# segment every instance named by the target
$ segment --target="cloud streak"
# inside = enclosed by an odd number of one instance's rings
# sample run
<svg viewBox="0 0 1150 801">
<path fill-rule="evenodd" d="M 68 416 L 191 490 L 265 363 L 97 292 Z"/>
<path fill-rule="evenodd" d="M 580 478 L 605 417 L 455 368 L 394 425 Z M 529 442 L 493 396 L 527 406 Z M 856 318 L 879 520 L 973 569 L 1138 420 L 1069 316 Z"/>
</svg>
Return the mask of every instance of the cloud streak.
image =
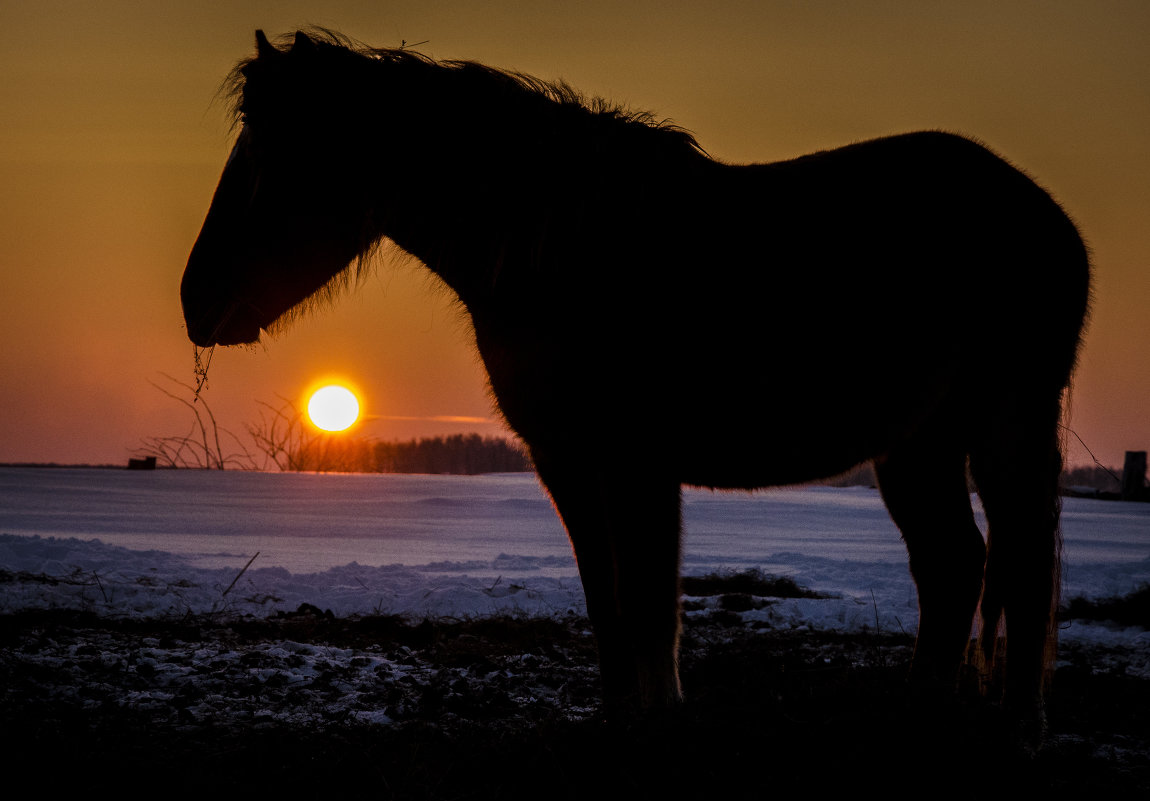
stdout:
<svg viewBox="0 0 1150 801">
<path fill-rule="evenodd" d="M 493 425 L 498 424 L 498 420 L 487 417 L 460 416 L 450 415 L 426 416 L 394 416 L 370 415 L 364 419 L 405 422 L 429 422 L 452 423 L 483 425 Z"/>
</svg>

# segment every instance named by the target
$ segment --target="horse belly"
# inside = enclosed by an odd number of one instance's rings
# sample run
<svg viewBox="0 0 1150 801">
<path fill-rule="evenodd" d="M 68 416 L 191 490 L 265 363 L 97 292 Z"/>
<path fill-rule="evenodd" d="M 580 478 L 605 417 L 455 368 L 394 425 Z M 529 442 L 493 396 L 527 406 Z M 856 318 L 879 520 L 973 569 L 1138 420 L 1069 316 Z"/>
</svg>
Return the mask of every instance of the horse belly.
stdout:
<svg viewBox="0 0 1150 801">
<path fill-rule="evenodd" d="M 962 366 L 957 353 L 941 347 L 931 360 L 886 349 L 832 352 L 795 359 L 778 359 L 761 364 L 758 373 L 716 375 L 710 370 L 686 374 L 685 382 L 695 382 L 683 395 L 685 402 L 665 427 L 683 483 L 720 488 L 750 488 L 802 483 L 838 475 L 885 452 L 892 444 L 913 434 L 925 421 L 954 407 L 953 390 Z"/>
</svg>

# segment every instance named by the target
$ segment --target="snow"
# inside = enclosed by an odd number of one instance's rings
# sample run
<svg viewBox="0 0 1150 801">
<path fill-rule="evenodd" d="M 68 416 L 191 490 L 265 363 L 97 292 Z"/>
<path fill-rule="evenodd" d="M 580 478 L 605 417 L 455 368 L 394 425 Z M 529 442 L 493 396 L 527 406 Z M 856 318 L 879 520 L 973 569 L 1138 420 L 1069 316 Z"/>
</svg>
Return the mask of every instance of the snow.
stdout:
<svg viewBox="0 0 1150 801">
<path fill-rule="evenodd" d="M 532 476 L 518 474 L 483 477 L 285 474 L 1 468 L 0 473 L 0 567 L 17 578 L 0 583 L 0 610 L 68 608 L 110 615 L 156 617 L 200 613 L 267 615 L 310 604 L 338 615 L 395 614 L 416 618 L 463 618 L 507 614 L 560 617 L 585 614 L 585 601 L 569 546 L 548 499 Z M 747 493 L 685 492 L 684 574 L 693 575 L 752 568 L 787 577 L 832 599 L 789 599 L 753 613 L 776 625 L 850 631 L 877 626 L 881 631 L 915 630 L 916 601 L 903 547 L 875 489 L 818 487 Z M 1064 507 L 1064 597 L 1104 598 L 1126 594 L 1150 582 L 1150 505 L 1070 498 Z M 1146 647 L 1145 634 L 1074 624 L 1062 632 L 1063 639 L 1116 640 L 1125 645 Z"/>
<path fill-rule="evenodd" d="M 533 477 L 525 475 L 469 477 L 279 474 L 0 468 L 0 613 L 49 609 L 93 612 L 105 617 L 177 623 L 191 614 L 229 619 L 266 618 L 308 606 L 342 617 L 383 613 L 411 618 L 458 619 L 505 615 L 579 621 L 587 609 L 572 555 L 551 505 Z M 791 579 L 826 598 L 778 599 L 739 614 L 747 625 L 796 630 L 914 632 L 918 618 L 904 550 L 875 490 L 819 488 L 744 493 L 685 492 L 684 574 L 695 575 L 752 568 Z M 139 709 L 166 708 L 194 682 L 196 699 L 178 712 L 190 719 L 296 720 L 353 719 L 368 724 L 389 724 L 407 702 L 378 703 L 379 689 L 426 684 L 430 668 L 401 647 L 386 652 L 283 641 L 249 644 L 241 651 L 225 639 L 124 644 L 108 631 L 78 642 L 53 641 L 50 633 L 20 658 L 78 675 L 130 666 L 140 686 L 115 701 Z M 1072 498 L 1064 504 L 1065 599 L 1118 597 L 1150 582 L 1150 505 Z M 1150 676 L 1150 632 L 1072 621 L 1060 634 L 1061 648 L 1089 647 L 1120 662 L 1129 675 Z M 549 692 L 520 661 L 541 658 L 528 654 L 503 659 L 489 676 L 458 676 L 459 681 L 508 681 L 508 695 L 537 705 Z M 279 686 L 286 698 L 301 686 L 325 688 L 300 703 L 268 704 L 266 694 Z M 246 682 L 261 685 L 260 707 L 244 706 L 234 689 Z M 571 681 L 594 682 L 587 669 L 556 659 L 550 671 L 584 671 Z M 719 601 L 696 597 L 687 615 L 707 615 Z"/>
</svg>

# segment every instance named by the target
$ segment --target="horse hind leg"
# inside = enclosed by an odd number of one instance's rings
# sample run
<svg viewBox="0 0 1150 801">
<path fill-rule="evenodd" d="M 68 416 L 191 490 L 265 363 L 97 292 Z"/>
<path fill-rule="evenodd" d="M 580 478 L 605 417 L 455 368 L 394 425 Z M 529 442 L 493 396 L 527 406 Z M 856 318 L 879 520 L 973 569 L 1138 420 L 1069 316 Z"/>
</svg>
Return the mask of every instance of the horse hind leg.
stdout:
<svg viewBox="0 0 1150 801">
<path fill-rule="evenodd" d="M 919 624 L 910 677 L 915 686 L 954 692 L 968 650 L 983 579 L 985 544 L 974 519 L 966 478 L 966 455 L 962 446 L 945 437 L 922 432 L 875 460 L 876 477 L 885 503 L 907 546 L 911 571 L 918 592 Z"/>
<path fill-rule="evenodd" d="M 1060 506 L 1058 483 L 1062 462 L 1058 426 L 1060 407 L 1058 394 L 1050 393 L 1046 398 L 1028 404 L 1015 397 L 985 429 L 971 451 L 971 470 L 988 522 L 988 547 L 985 586 L 981 607 L 980 649 L 987 677 L 1003 673 L 1003 703 L 1024 727 L 1023 738 L 1037 746 L 1044 726 L 1043 693 L 1046 676 L 1053 661 L 1056 638 L 1055 618 L 1060 594 L 1061 537 L 1059 528 Z M 1001 638 L 1000 622 L 1006 639 Z"/>
</svg>

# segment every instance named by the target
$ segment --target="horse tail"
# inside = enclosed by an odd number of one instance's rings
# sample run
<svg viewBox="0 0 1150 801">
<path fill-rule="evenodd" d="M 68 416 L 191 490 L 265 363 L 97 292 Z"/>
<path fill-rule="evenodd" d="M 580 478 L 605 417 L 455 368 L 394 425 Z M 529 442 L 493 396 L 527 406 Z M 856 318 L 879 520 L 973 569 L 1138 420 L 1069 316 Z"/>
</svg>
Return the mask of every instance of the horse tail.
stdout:
<svg viewBox="0 0 1150 801">
<path fill-rule="evenodd" d="M 1060 428 L 1061 392 L 1054 404 L 1010 404 L 992 431 L 971 454 L 971 471 L 987 517 L 987 551 L 979 613 L 977 645 L 972 661 L 978 670 L 983 692 L 990 694 L 1004 693 L 1007 704 L 1041 709 L 1041 697 L 1053 674 L 1057 645 L 1057 615 L 1061 598 L 1062 548 L 1060 478 L 1063 462 Z"/>
<path fill-rule="evenodd" d="M 983 589 L 976 619 L 976 636 L 970 661 L 980 677 L 980 692 L 985 695 L 1001 694 L 1004 683 L 1006 660 L 1006 628 L 1004 610 L 1004 594 L 1011 581 L 1004 568 L 1002 550 L 988 543 Z M 1050 557 L 1050 585 L 1048 612 L 1048 628 L 1043 655 L 1042 688 L 1048 690 L 1053 675 L 1057 653 L 1057 622 L 1061 599 L 1062 571 L 1062 534 L 1060 526 L 1054 528 Z M 1056 503 L 1053 516 L 1060 517 L 1060 503 Z"/>
</svg>

